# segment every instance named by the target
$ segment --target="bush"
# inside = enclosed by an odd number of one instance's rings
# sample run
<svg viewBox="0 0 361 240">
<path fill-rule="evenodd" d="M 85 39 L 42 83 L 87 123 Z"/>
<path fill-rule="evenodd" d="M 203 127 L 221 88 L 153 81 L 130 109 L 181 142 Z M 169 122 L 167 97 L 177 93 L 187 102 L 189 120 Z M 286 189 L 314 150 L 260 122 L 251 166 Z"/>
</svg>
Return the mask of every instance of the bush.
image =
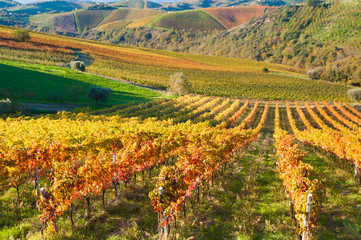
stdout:
<svg viewBox="0 0 361 240">
<path fill-rule="evenodd" d="M 30 39 L 29 31 L 25 29 L 18 29 L 13 32 L 13 36 L 14 40 L 18 41 L 23 42 L 29 41 Z"/>
<path fill-rule="evenodd" d="M 99 101 L 104 102 L 109 98 L 112 92 L 113 91 L 109 88 L 103 88 L 96 85 L 93 85 L 88 91 L 88 98 L 96 101 L 96 104 L 99 104 Z"/>
<path fill-rule="evenodd" d="M 1 100 L 3 99 L 0 99 L 0 112 L 9 112 L 11 110 L 11 106 L 12 102 L 11 103 L 10 99 L 6 98 L 8 99 Z"/>
<path fill-rule="evenodd" d="M 70 66 L 72 70 L 79 71 L 80 71 L 84 72 L 85 70 L 85 63 L 82 61 L 72 61 L 71 63 L 70 61 Z"/>
<path fill-rule="evenodd" d="M 309 69 L 307 72 L 307 76 L 313 80 L 319 80 L 321 76 L 322 70 L 322 68 L 321 67 L 317 67 L 319 68 Z"/>
<path fill-rule="evenodd" d="M 361 88 L 354 88 L 356 89 L 352 89 L 348 91 L 348 94 L 351 99 L 355 101 L 361 101 Z"/>
<path fill-rule="evenodd" d="M 173 92 L 178 95 L 184 95 L 190 92 L 191 85 L 188 81 L 188 78 L 181 72 L 179 72 L 175 74 L 170 76 L 170 86 L 169 90 Z"/>
<path fill-rule="evenodd" d="M 270 70 L 266 67 L 262 68 L 262 71 L 266 73 L 270 72 L 268 71 Z"/>
</svg>

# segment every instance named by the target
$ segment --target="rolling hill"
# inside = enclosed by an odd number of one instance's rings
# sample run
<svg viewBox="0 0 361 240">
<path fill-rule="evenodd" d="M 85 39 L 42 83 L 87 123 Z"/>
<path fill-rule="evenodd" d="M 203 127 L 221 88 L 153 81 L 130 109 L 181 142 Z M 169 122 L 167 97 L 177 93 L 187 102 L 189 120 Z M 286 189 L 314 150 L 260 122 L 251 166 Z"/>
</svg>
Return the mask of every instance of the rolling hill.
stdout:
<svg viewBox="0 0 361 240">
<path fill-rule="evenodd" d="M 230 29 L 245 23 L 251 20 L 252 18 L 257 17 L 264 13 L 269 7 L 265 6 L 245 6 L 241 7 L 237 7 L 217 8 L 207 8 L 203 10 L 205 11 L 211 15 L 225 27 L 225 28 Z"/>
<path fill-rule="evenodd" d="M 305 70 L 316 71 L 317 78 L 332 82 L 339 82 L 361 86 L 361 54 L 360 50 L 361 26 L 360 3 L 356 1 L 338 1 L 331 4 L 322 3 L 315 7 L 305 5 L 295 5 L 270 9 L 258 17 L 228 32 L 223 31 L 211 33 L 194 32 L 190 33 L 186 31 L 179 30 L 175 31 L 167 29 L 143 29 L 143 33 L 135 40 L 135 32 L 131 29 L 125 29 L 106 39 L 102 37 L 108 33 L 96 32 L 84 36 L 92 39 L 124 44 L 128 45 L 187 52 L 191 53 L 245 58 L 266 61 L 300 67 Z M 147 38 L 144 36 L 153 36 Z"/>
<path fill-rule="evenodd" d="M 74 13 L 75 18 L 77 26 L 79 32 L 83 32 L 85 28 L 92 28 L 97 26 L 112 10 L 82 10 Z"/>
<path fill-rule="evenodd" d="M 217 20 L 203 10 L 192 10 L 190 11 L 186 11 L 170 13 L 165 14 L 160 16 L 152 21 L 149 26 L 158 28 L 162 28 L 171 29 L 171 28 L 181 30 L 204 31 L 221 30 L 225 30 L 225 27 L 220 24 Z"/>
<path fill-rule="evenodd" d="M 54 35 L 31 32 L 31 42 L 20 45 L 11 40 L 13 28 L 0 27 L 0 36 L 4 41 L 4 48 L 0 48 L 0 59 L 22 61 L 33 63 L 38 63 L 39 59 L 43 59 L 45 64 L 58 65 L 68 61 L 73 50 L 89 55 L 92 59 L 91 64 L 87 68 L 88 72 L 117 79 L 164 89 L 169 88 L 169 77 L 175 73 L 182 72 L 188 77 L 192 85 L 191 93 L 244 98 L 254 98 L 272 100 L 290 99 L 303 100 L 326 100 L 349 101 L 346 92 L 350 87 L 343 85 L 311 80 L 306 77 L 303 70 L 297 68 L 257 61 L 210 56 L 195 55 L 180 53 L 114 45 Z M 54 56 L 48 56 L 51 51 Z M 13 49 L 15 45 L 19 49 Z"/>
<path fill-rule="evenodd" d="M 0 3 L 0 9 L 3 8 L 7 8 L 15 6 L 20 5 L 20 3 L 10 0 L 1 0 Z"/>
<path fill-rule="evenodd" d="M 133 9 L 121 9 L 123 8 L 114 10 L 102 20 L 99 24 L 99 26 L 121 20 L 133 20 L 153 16 L 161 13 L 161 11 L 153 10 Z"/>
<path fill-rule="evenodd" d="M 55 1 L 39 2 L 26 5 L 22 5 L 18 7 L 10 8 L 7 10 L 10 12 L 21 14 L 36 15 L 34 14 L 53 12 L 51 13 L 62 12 L 68 12 L 73 11 L 77 9 L 82 9 L 83 7 L 89 5 L 87 4 L 79 3 L 66 1 L 58 0 L 60 1 Z"/>
</svg>

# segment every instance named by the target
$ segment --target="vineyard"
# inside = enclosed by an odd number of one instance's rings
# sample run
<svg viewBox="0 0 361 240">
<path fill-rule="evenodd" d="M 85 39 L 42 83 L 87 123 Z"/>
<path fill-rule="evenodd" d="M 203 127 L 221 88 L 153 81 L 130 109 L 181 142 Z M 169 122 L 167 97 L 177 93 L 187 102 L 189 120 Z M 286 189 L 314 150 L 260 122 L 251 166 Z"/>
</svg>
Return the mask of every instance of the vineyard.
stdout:
<svg viewBox="0 0 361 240">
<path fill-rule="evenodd" d="M 159 88 L 163 90 L 169 88 L 169 76 L 181 71 L 187 76 L 192 86 L 191 93 L 217 96 L 271 100 L 307 100 L 322 101 L 320 100 L 343 102 L 350 101 L 346 92 L 352 87 L 344 85 L 311 80 L 306 77 L 300 69 L 280 65 L 241 59 L 236 59 L 212 56 L 203 56 L 131 47 L 127 47 L 46 34 L 32 33 L 30 42 L 22 43 L 13 41 L 12 36 L 13 28 L 0 27 L 0 42 L 4 47 L 0 48 L 0 59 L 7 60 L 61 66 L 75 58 L 74 51 L 82 52 L 90 56 L 93 63 L 87 67 L 87 72 L 120 80 L 126 80 L 136 83 Z M 266 72 L 261 69 L 268 68 Z"/>
<path fill-rule="evenodd" d="M 101 239 L 188 238 L 192 236 L 198 239 L 241 238 L 296 239 L 298 235 L 306 239 L 338 239 L 338 235 L 348 239 L 360 238 L 360 222 L 358 209 L 361 203 L 359 195 L 360 183 L 360 111 L 348 104 L 320 102 L 273 102 L 193 95 L 188 95 L 171 100 L 161 99 L 136 105 L 130 104 L 96 110 L 80 109 L 72 113 L 60 112 L 54 115 L 31 117 L 9 118 L 0 121 L 1 208 L 0 236 L 5 239 L 14 235 L 18 238 L 39 239 L 43 234 L 52 239 Z M 102 223 L 94 229 L 94 223 Z M 16 212 L 24 213 L 14 217 Z M 11 203 L 10 209 L 4 208 Z"/>
</svg>

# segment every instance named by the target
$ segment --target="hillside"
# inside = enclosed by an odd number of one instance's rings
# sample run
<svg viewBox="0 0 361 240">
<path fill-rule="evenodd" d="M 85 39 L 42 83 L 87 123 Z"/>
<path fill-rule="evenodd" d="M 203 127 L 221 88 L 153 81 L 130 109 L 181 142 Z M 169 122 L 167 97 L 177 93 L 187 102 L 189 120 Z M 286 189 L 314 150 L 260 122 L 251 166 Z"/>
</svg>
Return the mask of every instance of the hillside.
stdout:
<svg viewBox="0 0 361 240">
<path fill-rule="evenodd" d="M 164 89 L 169 88 L 169 77 L 175 73 L 181 71 L 188 77 L 192 85 L 191 93 L 206 94 L 220 96 L 229 96 L 243 98 L 255 98 L 271 100 L 287 99 L 304 100 L 326 100 L 349 101 L 346 91 L 351 88 L 346 86 L 337 84 L 330 84 L 326 82 L 310 80 L 304 75 L 304 71 L 293 67 L 241 59 L 195 55 L 130 47 L 125 47 L 71 38 L 35 33 L 31 34 L 31 42 L 21 45 L 14 43 L 11 39 L 12 28 L 1 28 L 0 35 L 4 40 L 4 45 L 10 48 L 3 48 L 0 59 L 11 60 L 58 65 L 69 61 L 70 53 L 75 49 L 89 55 L 93 58 L 92 64 L 86 68 L 91 73 Z M 47 52 L 53 52 L 53 56 L 44 53 Z M 19 49 L 12 49 L 15 45 Z"/>
<path fill-rule="evenodd" d="M 215 19 L 210 15 L 202 10 L 194 10 L 190 11 L 186 11 L 170 13 L 165 14 L 160 16 L 148 24 L 152 27 L 159 28 L 183 30 L 201 31 L 224 30 L 225 28 Z"/>
<path fill-rule="evenodd" d="M 91 31 L 82 36 L 86 38 L 143 47 L 181 51 L 192 53 L 246 58 L 283 64 L 291 66 L 297 66 L 305 70 L 315 69 L 321 79 L 328 81 L 359 85 L 361 81 L 361 54 L 360 50 L 361 28 L 360 2 L 342 2 L 331 4 L 322 4 L 316 7 L 310 7 L 303 5 L 282 7 L 269 10 L 257 18 L 230 32 L 199 33 L 195 32 L 191 33 L 179 30 L 143 29 L 143 33 L 135 40 L 135 32 L 131 29 L 126 29 L 113 33 L 113 37 L 103 38 L 110 33 Z M 146 40 L 145 35 L 153 37 Z"/>
<path fill-rule="evenodd" d="M 284 0 L 286 1 L 280 0 L 189 0 L 185 1 L 176 2 L 168 3 L 163 3 L 163 10 L 170 11 L 181 11 L 193 9 L 206 8 L 214 8 L 233 7 L 249 5 L 254 5 L 279 6 L 283 6 L 288 4 L 292 4 L 302 2 L 301 0 Z"/>
<path fill-rule="evenodd" d="M 217 8 L 208 8 L 203 10 L 205 11 L 211 15 L 225 27 L 225 28 L 230 29 L 245 23 L 251 20 L 252 18 L 257 17 L 263 14 L 269 7 L 263 6 L 248 6 L 244 7 L 239 7 Z"/>
<path fill-rule="evenodd" d="M 156 15 L 161 13 L 161 11 L 152 10 L 134 9 L 117 9 L 115 10 L 114 10 L 102 20 L 99 24 L 99 26 L 113 22 L 121 20 L 134 20 L 142 18 L 144 18 Z"/>
<path fill-rule="evenodd" d="M 60 0 L 58 1 L 54 1 L 40 2 L 26 5 L 18 6 L 20 7 L 9 8 L 8 11 L 19 14 L 24 14 L 33 15 L 41 13 L 45 13 L 50 12 L 54 13 L 59 12 L 68 12 L 73 11 L 77 9 L 82 9 L 84 5 L 80 3 L 65 1 Z"/>
<path fill-rule="evenodd" d="M 61 13 L 59 14 L 40 14 L 30 17 L 31 25 L 28 26 L 28 29 L 44 32 L 53 33 L 64 35 L 76 36 L 78 35 L 78 31 L 77 26 L 74 15 L 73 13 Z"/>
<path fill-rule="evenodd" d="M 0 9 L 3 8 L 7 8 L 12 7 L 18 5 L 19 5 L 21 4 L 15 1 L 9 0 L 1 0 L 0 3 Z"/>
<path fill-rule="evenodd" d="M 87 29 L 95 27 L 113 10 L 82 10 L 80 11 L 76 11 L 74 14 L 77 26 L 79 32 L 83 32 L 87 27 Z"/>
<path fill-rule="evenodd" d="M 113 92 L 111 96 L 107 101 L 105 105 L 112 105 L 123 104 L 131 102 L 135 103 L 148 101 L 157 98 L 162 97 L 162 95 L 153 91 L 134 86 L 100 77 L 82 73 L 78 73 L 69 69 L 57 67 L 23 63 L 8 61 L 4 61 L 0 60 L 0 71 L 2 76 L 0 86 L 0 90 L 10 89 L 8 97 L 13 101 L 24 102 L 57 103 L 76 104 L 80 106 L 91 104 L 87 96 L 87 92 L 90 87 L 94 85 L 111 88 Z"/>
<path fill-rule="evenodd" d="M 117 7 L 118 6 L 131 8 L 140 9 L 144 9 L 145 7 L 146 1 L 142 0 L 123 0 L 125 1 L 120 1 L 112 3 L 109 5 Z"/>
<path fill-rule="evenodd" d="M 209 31 L 230 29 L 250 21 L 254 17 L 259 16 L 271 8 L 270 7 L 262 6 L 247 6 L 245 7 L 213 8 L 209 8 L 197 10 L 168 13 L 163 13 L 162 11 L 152 10 L 128 9 L 118 9 L 113 11 L 98 24 L 100 30 L 119 30 L 125 27 L 127 28 L 140 27 L 149 27 L 167 29 L 172 29 L 192 31 Z"/>
</svg>

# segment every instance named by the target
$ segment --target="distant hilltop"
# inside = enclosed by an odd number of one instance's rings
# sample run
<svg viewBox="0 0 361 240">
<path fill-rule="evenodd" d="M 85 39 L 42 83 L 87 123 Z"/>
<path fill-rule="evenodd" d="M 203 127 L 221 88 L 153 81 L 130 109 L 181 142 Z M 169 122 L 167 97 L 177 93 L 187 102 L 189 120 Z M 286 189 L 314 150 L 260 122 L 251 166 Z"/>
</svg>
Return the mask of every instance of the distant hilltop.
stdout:
<svg viewBox="0 0 361 240">
<path fill-rule="evenodd" d="M 117 2 L 114 0 L 101 0 L 97 1 L 87 0 L 79 0 L 76 2 L 84 2 L 95 3 L 99 2 L 102 3 L 106 3 Z M 179 2 L 180 2 L 185 0 L 155 0 L 154 2 L 164 3 Z M 43 1 L 35 0 L 20 0 L 16 2 L 18 2 L 22 4 L 26 4 L 36 2 L 41 2 Z M 69 0 L 71 1 L 73 0 Z"/>
</svg>

